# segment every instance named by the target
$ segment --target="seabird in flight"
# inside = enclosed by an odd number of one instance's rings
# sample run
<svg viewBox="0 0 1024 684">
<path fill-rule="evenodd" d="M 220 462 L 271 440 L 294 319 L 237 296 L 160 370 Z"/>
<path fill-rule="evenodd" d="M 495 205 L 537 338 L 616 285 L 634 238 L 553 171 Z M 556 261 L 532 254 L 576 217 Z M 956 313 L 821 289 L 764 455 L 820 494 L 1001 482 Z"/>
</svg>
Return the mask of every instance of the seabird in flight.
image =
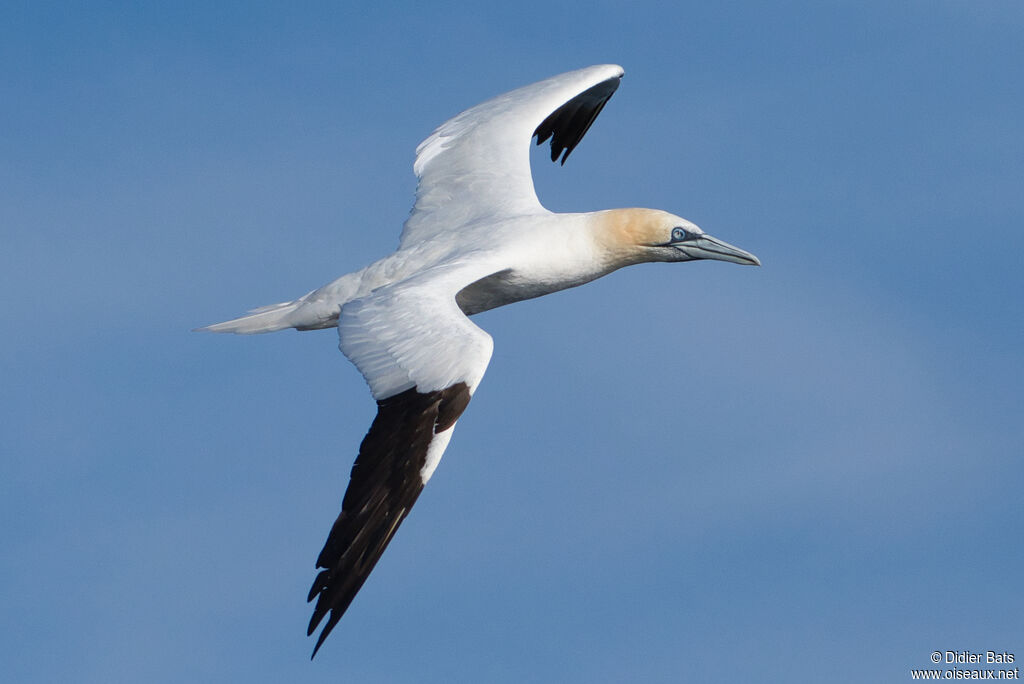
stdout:
<svg viewBox="0 0 1024 684">
<path fill-rule="evenodd" d="M 341 350 L 365 377 L 379 409 L 360 446 L 340 512 L 317 559 L 318 573 L 307 598 L 316 602 L 307 633 L 312 635 L 326 616 L 313 655 L 348 608 L 436 468 L 459 419 L 484 374 L 493 350 L 493 339 L 468 317 L 501 306 L 578 286 L 630 264 L 711 259 L 758 266 L 756 256 L 708 235 L 690 221 L 656 209 L 616 209 L 585 213 L 551 213 L 539 203 L 532 180 L 528 150 L 533 137 L 539 145 L 550 139 L 552 161 L 566 160 L 620 84 L 624 69 L 615 65 L 598 65 L 562 74 L 503 94 L 465 111 L 441 125 L 417 147 L 414 171 L 418 181 L 415 204 L 404 226 L 397 252 L 296 299 L 257 309 L 239 318 L 200 329 L 205 331 L 250 334 L 293 328 L 300 330 L 338 328 Z"/>
</svg>

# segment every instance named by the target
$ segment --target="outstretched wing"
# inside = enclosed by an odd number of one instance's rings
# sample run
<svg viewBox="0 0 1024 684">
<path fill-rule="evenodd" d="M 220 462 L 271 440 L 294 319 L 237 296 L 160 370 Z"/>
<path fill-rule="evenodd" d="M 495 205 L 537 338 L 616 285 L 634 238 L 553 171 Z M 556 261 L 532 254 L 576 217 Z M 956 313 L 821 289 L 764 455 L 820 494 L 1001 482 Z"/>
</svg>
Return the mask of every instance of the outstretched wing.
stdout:
<svg viewBox="0 0 1024 684">
<path fill-rule="evenodd" d="M 313 656 L 347 609 L 435 470 L 457 422 L 485 371 L 493 349 L 492 337 L 472 323 L 458 307 L 454 298 L 460 289 L 495 270 L 478 264 L 468 266 L 456 264 L 435 268 L 411 279 L 375 290 L 371 295 L 344 305 L 338 323 L 341 349 L 364 375 L 378 404 L 378 413 L 359 449 L 340 513 L 317 560 L 318 573 L 307 600 L 317 599 L 308 630 L 311 635 L 329 613 L 314 649 Z"/>
<path fill-rule="evenodd" d="M 540 145 L 550 138 L 553 162 L 561 155 L 562 164 L 581 139 L 618 86 L 624 71 L 618 65 L 598 65 L 562 74 L 496 97 L 465 111 L 444 123 L 418 146 L 414 169 L 418 179 L 416 203 L 402 231 L 401 248 L 425 240 L 439 233 L 484 217 L 497 218 L 544 211 L 536 195 L 530 170 L 529 141 L 535 135 Z"/>
</svg>

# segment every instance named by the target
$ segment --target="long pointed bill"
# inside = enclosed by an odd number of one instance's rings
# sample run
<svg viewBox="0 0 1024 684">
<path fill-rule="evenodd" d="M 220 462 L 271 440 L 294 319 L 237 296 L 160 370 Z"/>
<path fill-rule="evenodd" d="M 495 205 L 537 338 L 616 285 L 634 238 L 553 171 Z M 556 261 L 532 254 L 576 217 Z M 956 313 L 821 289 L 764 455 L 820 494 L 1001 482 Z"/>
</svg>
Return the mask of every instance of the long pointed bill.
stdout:
<svg viewBox="0 0 1024 684">
<path fill-rule="evenodd" d="M 760 265 L 759 259 L 754 255 L 711 236 L 706 233 L 688 238 L 684 241 L 672 245 L 692 259 L 710 259 L 731 262 L 746 265 Z"/>
</svg>

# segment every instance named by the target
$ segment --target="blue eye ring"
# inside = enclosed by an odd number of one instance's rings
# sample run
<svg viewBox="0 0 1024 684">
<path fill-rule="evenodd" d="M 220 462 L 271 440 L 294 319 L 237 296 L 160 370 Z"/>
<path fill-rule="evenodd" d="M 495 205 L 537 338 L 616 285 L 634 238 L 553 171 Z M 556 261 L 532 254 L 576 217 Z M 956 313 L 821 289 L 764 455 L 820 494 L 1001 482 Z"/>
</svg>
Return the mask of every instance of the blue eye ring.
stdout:
<svg viewBox="0 0 1024 684">
<path fill-rule="evenodd" d="M 675 227 L 677 228 L 673 228 L 671 235 L 674 241 L 681 241 L 685 239 L 688 235 L 687 231 L 680 227 Z"/>
</svg>

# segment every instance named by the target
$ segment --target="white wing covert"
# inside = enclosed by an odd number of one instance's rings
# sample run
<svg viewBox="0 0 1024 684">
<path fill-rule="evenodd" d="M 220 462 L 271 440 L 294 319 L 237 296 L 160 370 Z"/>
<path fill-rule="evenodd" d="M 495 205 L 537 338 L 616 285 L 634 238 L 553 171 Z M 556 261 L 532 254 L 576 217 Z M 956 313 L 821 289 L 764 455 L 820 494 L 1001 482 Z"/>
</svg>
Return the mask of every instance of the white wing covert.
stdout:
<svg viewBox="0 0 1024 684">
<path fill-rule="evenodd" d="M 616 65 L 598 65 L 566 73 L 508 92 L 465 111 L 444 123 L 418 146 L 414 168 L 418 181 L 416 202 L 402 232 L 400 249 L 483 218 L 498 218 L 544 212 L 533 187 L 529 156 L 529 140 L 536 135 L 540 144 L 551 136 L 553 161 L 561 154 L 564 162 L 618 86 L 624 70 Z"/>
<path fill-rule="evenodd" d="M 453 263 L 436 267 L 401 282 L 379 288 L 366 297 L 351 302 L 342 307 L 338 322 L 340 349 L 357 367 L 364 376 L 375 399 L 380 400 L 412 388 L 422 392 L 438 391 L 464 381 L 472 391 L 482 378 L 493 349 L 493 339 L 466 317 L 456 303 L 455 296 L 463 287 L 499 269 L 478 263 Z"/>
</svg>

